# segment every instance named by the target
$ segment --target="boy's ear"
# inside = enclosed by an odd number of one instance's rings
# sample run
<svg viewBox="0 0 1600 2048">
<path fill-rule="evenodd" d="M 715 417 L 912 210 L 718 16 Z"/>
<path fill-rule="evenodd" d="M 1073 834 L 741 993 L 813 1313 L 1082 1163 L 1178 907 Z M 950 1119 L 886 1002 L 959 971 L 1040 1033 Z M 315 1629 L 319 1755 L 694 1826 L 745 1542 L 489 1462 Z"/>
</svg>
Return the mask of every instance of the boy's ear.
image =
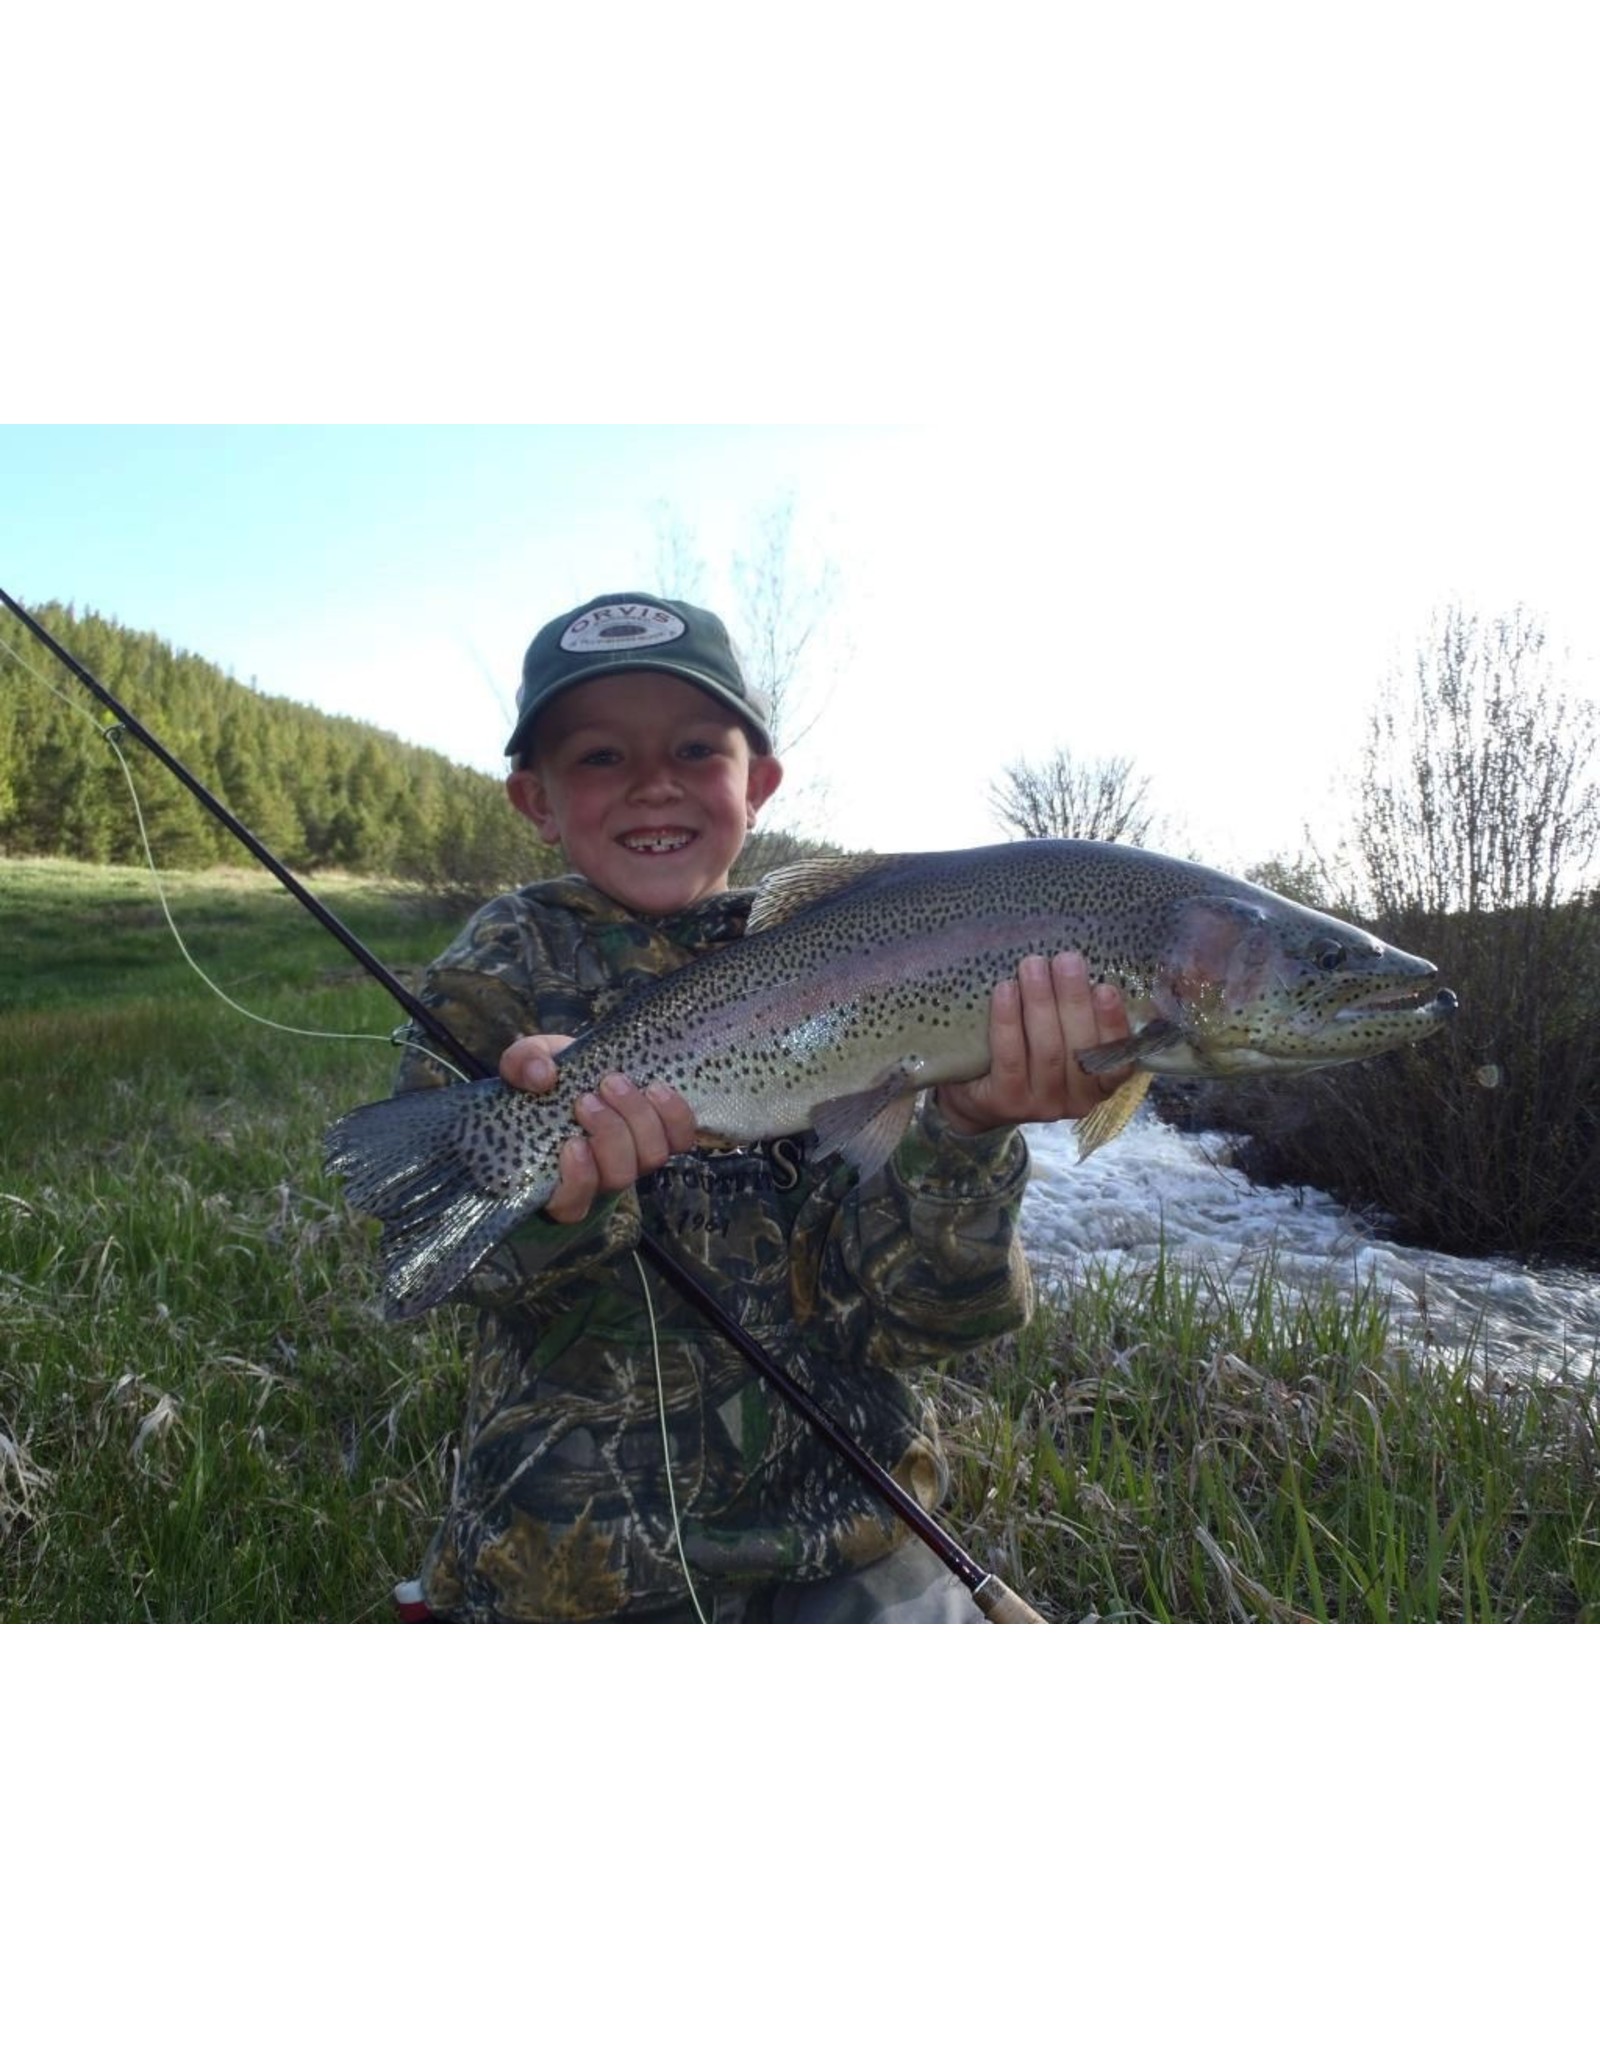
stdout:
<svg viewBox="0 0 1600 2048">
<path fill-rule="evenodd" d="M 772 754 L 751 754 L 747 787 L 747 825 L 754 826 L 758 812 L 776 791 L 783 777 L 782 763 Z"/>
<path fill-rule="evenodd" d="M 506 782 L 507 795 L 514 808 L 533 823 L 546 843 L 553 846 L 560 844 L 560 833 L 542 777 L 533 769 L 516 769 L 508 776 Z"/>
</svg>

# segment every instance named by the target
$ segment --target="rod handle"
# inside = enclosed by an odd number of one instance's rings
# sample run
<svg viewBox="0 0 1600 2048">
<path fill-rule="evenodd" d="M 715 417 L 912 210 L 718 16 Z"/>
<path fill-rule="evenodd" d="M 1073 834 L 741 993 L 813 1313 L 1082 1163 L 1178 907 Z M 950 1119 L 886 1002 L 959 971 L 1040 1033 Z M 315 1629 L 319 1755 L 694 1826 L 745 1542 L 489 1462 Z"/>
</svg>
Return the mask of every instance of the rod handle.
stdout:
<svg viewBox="0 0 1600 2048">
<path fill-rule="evenodd" d="M 1044 1623 L 1046 1619 L 997 1576 L 990 1573 L 972 1592 L 972 1597 L 987 1621 L 994 1623 Z"/>
</svg>

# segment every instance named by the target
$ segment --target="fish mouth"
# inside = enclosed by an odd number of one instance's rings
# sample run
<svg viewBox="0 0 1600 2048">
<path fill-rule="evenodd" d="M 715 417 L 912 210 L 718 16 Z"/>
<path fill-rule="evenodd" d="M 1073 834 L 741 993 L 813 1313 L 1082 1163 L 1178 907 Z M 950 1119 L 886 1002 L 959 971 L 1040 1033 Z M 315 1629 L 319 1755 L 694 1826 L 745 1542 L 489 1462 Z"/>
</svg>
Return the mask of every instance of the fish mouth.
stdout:
<svg viewBox="0 0 1600 2048">
<path fill-rule="evenodd" d="M 647 857 L 661 857 L 683 851 L 697 839 L 698 834 L 686 828 L 659 827 L 655 828 L 640 828 L 617 835 L 616 843 L 628 852 Z"/>
<path fill-rule="evenodd" d="M 1442 1023 L 1459 1009 L 1459 1000 L 1451 989 L 1433 990 L 1413 985 L 1402 989 L 1363 994 L 1340 1008 L 1335 1014 L 1334 1022 L 1356 1024 L 1381 1019 L 1413 1018 Z"/>
</svg>

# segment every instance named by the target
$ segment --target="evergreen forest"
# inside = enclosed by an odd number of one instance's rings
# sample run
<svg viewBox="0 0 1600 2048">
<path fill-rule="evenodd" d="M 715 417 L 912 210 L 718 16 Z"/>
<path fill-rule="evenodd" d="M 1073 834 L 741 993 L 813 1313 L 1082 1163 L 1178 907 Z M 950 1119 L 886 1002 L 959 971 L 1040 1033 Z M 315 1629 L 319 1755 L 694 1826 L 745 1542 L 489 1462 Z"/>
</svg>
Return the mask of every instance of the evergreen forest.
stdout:
<svg viewBox="0 0 1600 2048">
<path fill-rule="evenodd" d="M 296 869 L 390 876 L 480 896 L 554 870 L 554 859 L 507 803 L 498 777 L 462 766 L 375 727 L 247 688 L 204 659 L 90 611 L 47 602 L 31 608 L 40 622 L 281 860 Z M 147 749 L 130 737 L 108 744 L 115 723 L 78 680 L 66 673 L 9 612 L 0 614 L 0 856 L 50 856 L 114 864 L 143 863 L 137 820 L 117 754 L 122 753 L 134 780 L 155 860 L 162 868 L 195 869 L 247 862 L 245 850 Z"/>
</svg>

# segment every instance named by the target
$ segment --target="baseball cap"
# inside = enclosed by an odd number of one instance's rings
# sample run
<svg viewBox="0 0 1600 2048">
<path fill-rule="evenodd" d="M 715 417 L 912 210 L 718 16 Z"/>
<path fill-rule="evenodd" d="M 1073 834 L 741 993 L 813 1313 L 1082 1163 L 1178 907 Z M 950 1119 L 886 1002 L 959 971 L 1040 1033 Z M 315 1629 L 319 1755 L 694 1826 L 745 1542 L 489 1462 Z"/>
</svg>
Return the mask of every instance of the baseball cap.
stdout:
<svg viewBox="0 0 1600 2048">
<path fill-rule="evenodd" d="M 722 621 L 713 612 L 679 601 L 664 601 L 644 593 L 630 592 L 599 597 L 541 627 L 527 650 L 517 702 L 517 722 L 505 753 L 516 756 L 524 750 L 536 719 L 559 694 L 581 682 L 609 674 L 646 670 L 675 675 L 701 688 L 739 715 L 749 728 L 760 752 L 771 754 L 770 709 L 764 697 L 747 683 Z"/>
</svg>

